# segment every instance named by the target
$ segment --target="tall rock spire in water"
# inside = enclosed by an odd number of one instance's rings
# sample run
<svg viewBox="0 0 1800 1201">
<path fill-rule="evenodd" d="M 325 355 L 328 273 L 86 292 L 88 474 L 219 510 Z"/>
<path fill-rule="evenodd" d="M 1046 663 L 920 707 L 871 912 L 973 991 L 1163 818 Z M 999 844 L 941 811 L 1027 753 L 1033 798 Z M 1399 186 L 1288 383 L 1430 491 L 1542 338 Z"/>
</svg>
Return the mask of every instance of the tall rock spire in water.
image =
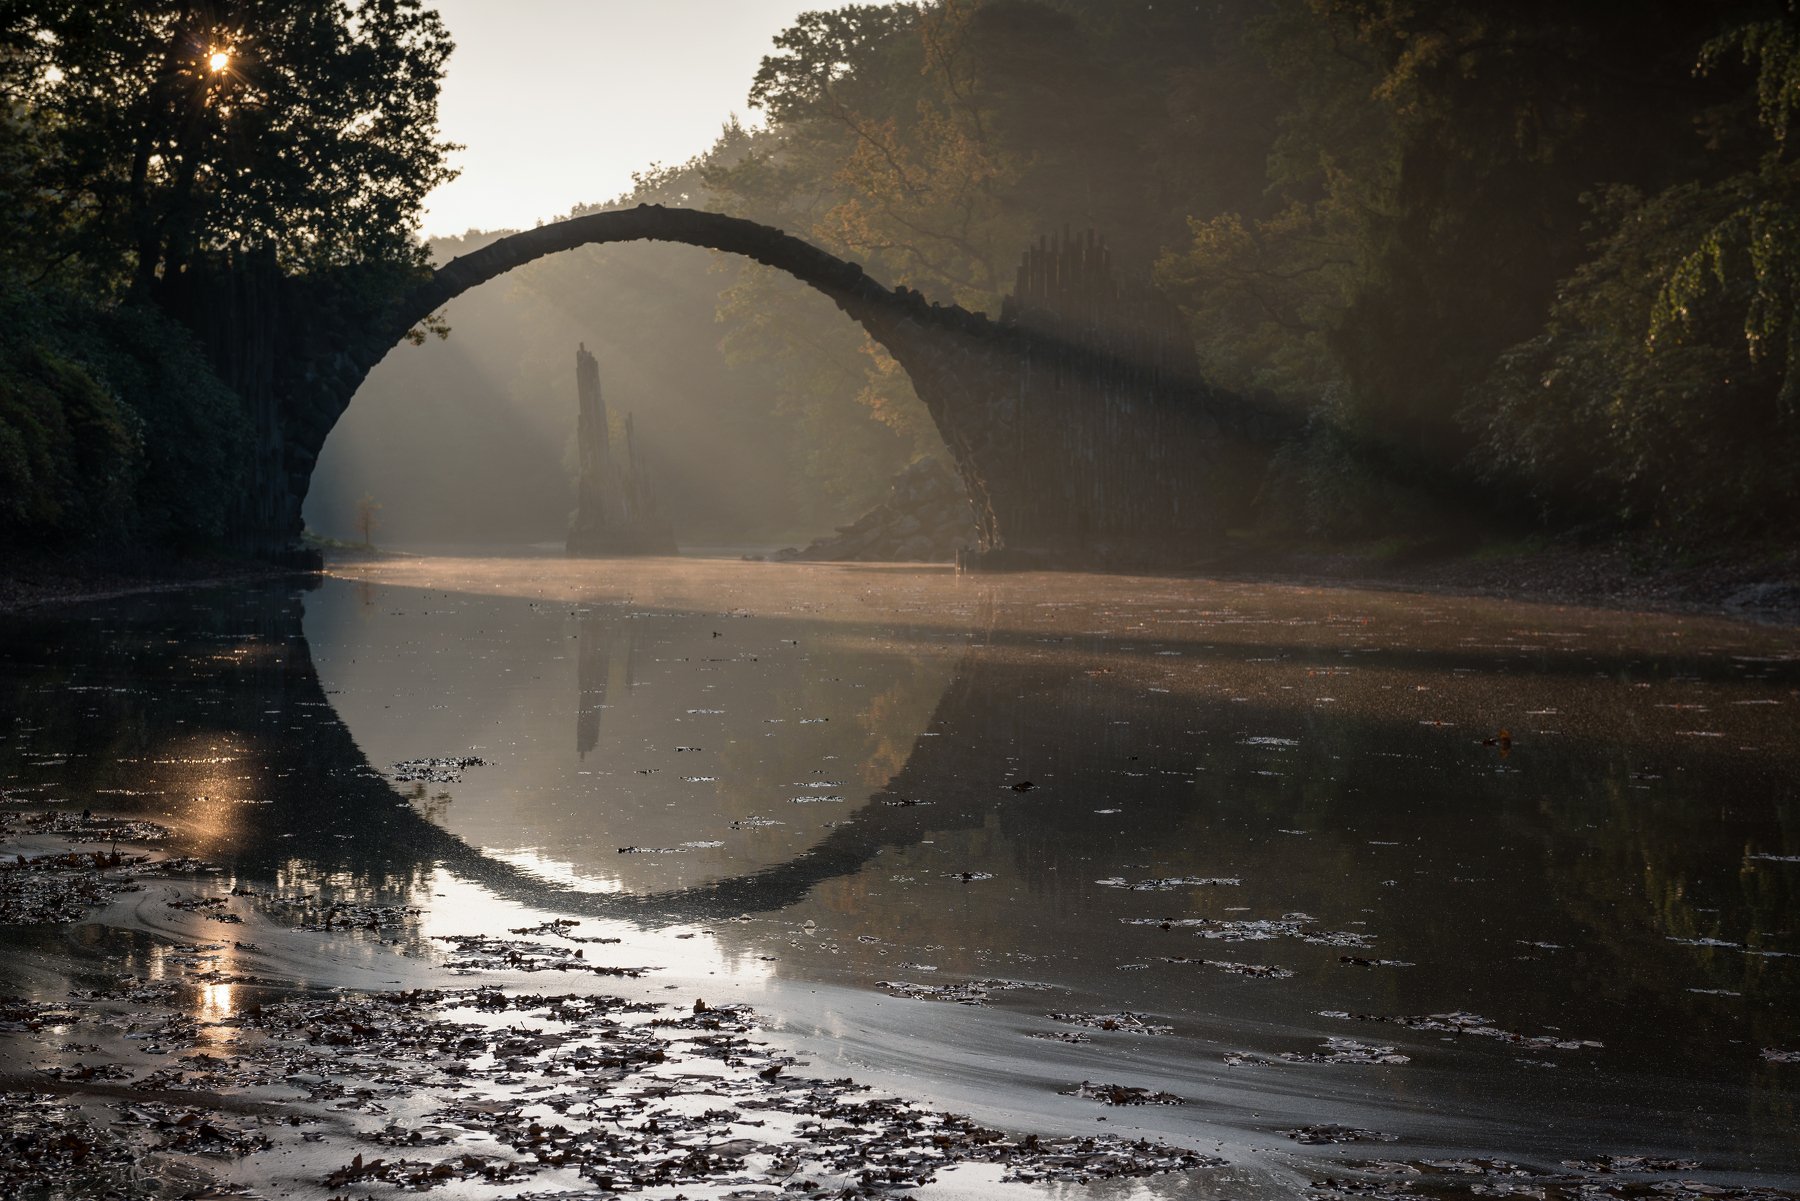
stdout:
<svg viewBox="0 0 1800 1201">
<path fill-rule="evenodd" d="M 566 547 L 570 554 L 673 554 L 677 550 L 669 524 L 659 513 L 650 476 L 638 454 L 632 415 L 625 416 L 624 462 L 616 461 L 611 440 L 610 419 L 602 390 L 597 359 L 581 344 L 576 352 L 578 473 L 575 510 L 572 516 Z"/>
<path fill-rule="evenodd" d="M 576 358 L 576 376 L 578 397 L 577 438 L 579 458 L 576 512 L 572 532 L 588 527 L 600 528 L 610 524 L 611 512 L 607 502 L 610 461 L 610 438 L 609 421 L 599 377 L 598 362 L 582 343 L 578 347 Z"/>
</svg>

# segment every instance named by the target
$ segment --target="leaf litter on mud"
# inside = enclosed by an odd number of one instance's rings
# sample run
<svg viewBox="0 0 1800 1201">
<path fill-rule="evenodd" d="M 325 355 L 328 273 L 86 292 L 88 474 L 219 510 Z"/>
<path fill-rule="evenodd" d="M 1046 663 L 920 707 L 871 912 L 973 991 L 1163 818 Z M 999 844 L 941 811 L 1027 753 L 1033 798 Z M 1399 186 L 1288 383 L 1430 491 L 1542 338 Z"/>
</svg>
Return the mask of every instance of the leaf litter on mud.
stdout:
<svg viewBox="0 0 1800 1201">
<path fill-rule="evenodd" d="M 193 1166 L 306 1144 L 342 1147 L 345 1157 L 318 1170 L 311 1186 L 341 1191 L 378 1185 L 418 1192 L 457 1182 L 512 1185 L 544 1175 L 614 1192 L 662 1186 L 768 1188 L 789 1196 L 875 1196 L 919 1186 L 959 1162 L 999 1165 L 1008 1181 L 1065 1183 L 1193 1170 L 1223 1162 L 1167 1143 L 1110 1136 L 1054 1138 L 1004 1133 L 842 1080 L 811 1080 L 756 1038 L 757 1015 L 742 1005 L 669 1006 L 583 993 L 544 995 L 488 986 L 323 994 L 276 987 L 259 987 L 233 1012 L 203 1024 L 178 1006 L 193 985 L 128 977 L 73 994 L 69 1003 L 0 1001 L 0 1027 L 38 1040 L 94 1020 L 144 1034 L 122 1052 L 159 1056 L 140 1065 L 102 1057 L 50 1065 L 48 1076 L 60 1090 L 102 1085 L 125 1097 L 109 1127 L 32 1092 L 0 1099 L 0 1130 L 12 1151 L 0 1169 L 0 1196 L 50 1195 L 78 1179 L 75 1195 L 169 1195 L 217 1195 L 237 1188 Z M 580 943 L 616 941 L 576 933 L 577 922 L 559 919 L 508 931 L 514 937 L 444 936 L 443 970 L 464 974 L 554 971 L 637 976 L 649 969 L 595 965 Z M 302 929 L 341 935 L 412 916 L 397 907 L 363 908 L 301 896 L 285 906 L 243 890 L 268 915 Z M 224 943 L 172 943 L 164 963 L 201 981 Z M 204 916 L 224 910 L 226 898 L 176 895 L 177 908 Z M 990 989 L 1042 986 L 986 979 L 961 986 L 970 999 Z M 255 1117 L 229 1116 L 217 1106 L 253 1097 Z"/>
</svg>

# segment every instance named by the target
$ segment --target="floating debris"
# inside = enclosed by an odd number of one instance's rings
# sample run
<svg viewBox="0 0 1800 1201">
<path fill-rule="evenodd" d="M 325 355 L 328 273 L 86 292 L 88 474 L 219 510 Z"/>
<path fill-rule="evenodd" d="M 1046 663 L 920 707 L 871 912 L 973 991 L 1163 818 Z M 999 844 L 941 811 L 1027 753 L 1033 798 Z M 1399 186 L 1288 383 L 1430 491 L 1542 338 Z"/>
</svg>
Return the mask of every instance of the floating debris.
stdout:
<svg viewBox="0 0 1800 1201">
<path fill-rule="evenodd" d="M 999 979 L 988 979 L 952 984 L 924 984 L 902 981 L 878 981 L 877 986 L 895 996 L 910 999 L 942 1001 L 969 1006 L 987 1006 L 991 992 L 1024 989 L 1043 990 L 1047 985 Z"/>
<path fill-rule="evenodd" d="M 1410 1057 L 1399 1052 L 1396 1046 L 1368 1044 L 1349 1039 L 1332 1037 L 1326 1039 L 1322 1045 L 1325 1049 L 1320 1052 L 1282 1052 L 1281 1059 L 1291 1062 L 1334 1064 L 1367 1064 L 1398 1065 L 1410 1062 Z"/>
<path fill-rule="evenodd" d="M 16 855 L 10 860 L 0 860 L 0 926 L 67 922 L 79 919 L 89 910 L 109 903 L 117 894 L 139 889 L 128 874 L 112 874 L 117 867 L 138 867 L 142 859 L 121 856 L 116 852 L 70 852 L 34 856 Z"/>
<path fill-rule="evenodd" d="M 51 1027 L 71 1024 L 80 1019 L 80 1013 L 67 1006 L 34 1001 L 17 997 L 0 998 L 0 1032 L 37 1032 Z"/>
<path fill-rule="evenodd" d="M 1363 1141 L 1394 1142 L 1399 1140 L 1396 1135 L 1333 1124 L 1323 1124 L 1296 1128 L 1281 1131 L 1285 1136 L 1299 1143 L 1311 1145 L 1342 1144 Z"/>
<path fill-rule="evenodd" d="M 82 1062 L 77 1062 L 71 1065 L 63 1065 L 38 1069 L 42 1074 L 58 1081 L 83 1083 L 96 1082 L 119 1082 L 131 1080 L 135 1074 L 130 1068 L 118 1063 L 102 1063 L 90 1065 Z"/>
<path fill-rule="evenodd" d="M 164 903 L 171 908 L 175 908 L 190 912 L 197 912 L 213 908 L 224 906 L 227 902 L 226 898 L 218 896 L 205 896 L 184 898 L 177 896 Z"/>
<path fill-rule="evenodd" d="M 75 989 L 70 994 L 72 999 L 86 1001 L 115 1001 L 147 1005 L 166 1005 L 171 1002 L 178 988 L 173 982 L 152 982 L 127 976 L 111 987 L 88 990 Z"/>
<path fill-rule="evenodd" d="M 547 971 L 575 971 L 615 977 L 642 977 L 648 969 L 597 965 L 587 961 L 580 947 L 567 951 L 547 944 L 500 939 L 484 935 L 437 935 L 434 939 L 452 944 L 455 957 L 446 966 L 457 972 L 500 971 L 536 972 Z"/>
<path fill-rule="evenodd" d="M 1179 964 L 1196 964 L 1247 977 L 1281 979 L 1290 978 L 1294 975 L 1293 971 L 1278 966 L 1208 959 L 1194 959 L 1186 957 L 1161 957 L 1160 962 Z"/>
<path fill-rule="evenodd" d="M 1149 1035 L 1165 1035 L 1173 1032 L 1173 1026 L 1151 1022 L 1143 1015 L 1127 1011 L 1105 1014 L 1052 1012 L 1046 1015 L 1052 1020 L 1074 1025 L 1085 1026 L 1106 1031 L 1119 1031 Z"/>
<path fill-rule="evenodd" d="M 0 1095 L 0 1138 L 7 1152 L 0 1156 L 0 1196 L 21 1197 L 37 1193 L 76 1196 L 121 1195 L 138 1162 L 140 1152 L 117 1133 L 96 1127 L 82 1115 L 80 1107 L 47 1093 L 9 1092 Z"/>
<path fill-rule="evenodd" d="M 261 899 L 259 907 L 274 916 L 299 914 L 300 920 L 294 928 L 310 932 L 338 932 L 354 930 L 380 931 L 406 927 L 423 913 L 418 907 L 358 903 L 343 901 L 322 904 L 315 898 L 270 898 Z"/>
<path fill-rule="evenodd" d="M 1224 1161 L 1147 1139 L 1015 1137 L 896 1099 L 874 1098 L 849 1079 L 818 1081 L 790 1076 L 791 1063 L 752 1039 L 756 1015 L 742 1005 L 642 1006 L 603 997 L 514 995 L 488 989 L 459 992 L 422 991 L 287 1002 L 256 1007 L 230 1022 L 271 1041 L 266 1075 L 299 1083 L 338 1109 L 380 1104 L 367 1087 L 348 1092 L 325 1070 L 377 1073 L 394 1063 L 417 1065 L 408 1089 L 434 1088 L 440 1107 L 421 1131 L 387 1122 L 368 1137 L 384 1146 L 407 1149 L 445 1145 L 466 1131 L 483 1139 L 477 1150 L 430 1158 L 357 1155 L 320 1182 L 330 1189 L 374 1181 L 418 1190 L 451 1181 L 513 1182 L 549 1168 L 577 1171 L 591 1188 L 613 1192 L 663 1186 L 757 1186 L 819 1193 L 829 1179 L 831 1195 L 870 1196 L 928 1184 L 939 1169 L 963 1162 L 997 1163 L 1008 1181 L 1073 1182 L 1220 1167 Z M 713 1059 L 719 1066 L 678 1080 L 665 1075 L 663 1065 Z M 523 1084 L 527 1072 L 566 1078 L 551 1097 Z M 486 1015 L 479 1024 L 452 1020 L 459 1009 Z M 647 1010 L 663 1015 L 634 1025 L 627 1015 Z M 717 1098 L 709 1104 L 669 1105 L 679 1098 Z"/>
<path fill-rule="evenodd" d="M 1171 877 L 1148 879 L 1132 883 L 1121 877 L 1110 877 L 1096 880 L 1095 883 L 1103 886 L 1129 889 L 1135 891 L 1168 891 L 1180 888 L 1191 887 L 1240 886 L 1241 878 L 1209 877 Z"/>
<path fill-rule="evenodd" d="M 1315 930 L 1309 927 L 1317 920 L 1305 914 L 1291 913 L 1279 919 L 1148 918 L 1120 919 L 1124 924 L 1156 926 L 1161 929 L 1191 928 L 1202 938 L 1226 942 L 1266 941 L 1282 938 L 1293 938 L 1310 944 L 1351 948 L 1366 948 L 1372 940 L 1372 936 L 1356 932 Z M 1215 882 L 1237 884 L 1236 879 Z"/>
<path fill-rule="evenodd" d="M 155 842 L 168 838 L 171 833 L 168 827 L 150 821 L 90 815 L 87 811 L 76 813 L 64 811 L 27 815 L 22 820 L 24 830 L 30 833 L 63 835 L 76 842 L 121 842 L 132 843 Z"/>
<path fill-rule="evenodd" d="M 468 768 L 487 765 L 487 761 L 477 756 L 417 758 L 394 764 L 390 776 L 395 782 L 418 782 L 444 784 L 461 782 L 463 773 Z"/>
<path fill-rule="evenodd" d="M 127 1120 L 156 1133 L 157 1139 L 152 1145 L 154 1150 L 223 1157 L 240 1157 L 271 1147 L 271 1142 L 263 1133 L 224 1123 L 217 1116 L 200 1109 L 185 1109 L 154 1102 L 142 1101 L 116 1106 Z"/>
<path fill-rule="evenodd" d="M 146 861 L 128 860 L 135 874 L 171 876 L 175 875 L 218 874 L 222 871 L 218 866 L 205 861 L 190 857 L 181 857 Z"/>
<path fill-rule="evenodd" d="M 1527 1035 L 1503 1029 L 1480 1015 L 1464 1012 L 1410 1016 L 1391 1016 L 1364 1014 L 1351 1014 L 1341 1011 L 1321 1011 L 1320 1016 L 1361 1021 L 1383 1022 L 1421 1031 L 1490 1038 L 1520 1046 L 1542 1049 L 1573 1050 L 1603 1048 L 1603 1043 L 1593 1040 L 1568 1038 L 1559 1034 Z"/>
<path fill-rule="evenodd" d="M 1109 1106 L 1146 1105 L 1183 1105 L 1183 1099 L 1171 1093 L 1114 1084 L 1094 1084 L 1084 1080 L 1078 1085 L 1058 1091 L 1059 1095 L 1076 1097 L 1098 1101 Z"/>
<path fill-rule="evenodd" d="M 1561 1166 L 1575 1170 L 1603 1174 L 1622 1173 L 1654 1173 L 1694 1171 L 1701 1165 L 1695 1160 L 1634 1155 L 1620 1156 L 1602 1156 L 1588 1160 L 1563 1160 Z"/>
<path fill-rule="evenodd" d="M 377 1158 L 366 1163 L 359 1152 L 350 1164 L 332 1173 L 325 1181 L 327 1187 L 335 1189 L 348 1184 L 375 1181 L 416 1190 L 427 1189 L 453 1181 L 479 1180 L 488 1183 L 504 1183 L 529 1176 L 535 1169 L 515 1162 L 465 1153 L 433 1163 L 403 1159 Z"/>
<path fill-rule="evenodd" d="M 1254 1067 L 1269 1066 L 1274 1066 L 1274 1061 L 1247 1052 L 1237 1051 L 1223 1053 L 1222 1060 L 1227 1066 L 1236 1067 L 1250 1066 Z"/>
</svg>

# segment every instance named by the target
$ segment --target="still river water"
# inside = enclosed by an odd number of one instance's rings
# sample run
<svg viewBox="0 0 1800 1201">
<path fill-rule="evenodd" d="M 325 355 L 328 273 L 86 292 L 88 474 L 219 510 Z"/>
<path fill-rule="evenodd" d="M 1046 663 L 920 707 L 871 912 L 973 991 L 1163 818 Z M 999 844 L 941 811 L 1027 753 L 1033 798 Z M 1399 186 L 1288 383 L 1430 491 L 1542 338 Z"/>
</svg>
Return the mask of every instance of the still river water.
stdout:
<svg viewBox="0 0 1800 1201">
<path fill-rule="evenodd" d="M 1233 1161 L 1238 1195 L 1278 1192 L 1345 1149 L 1299 1144 L 1281 1131 L 1331 1123 L 1399 1136 L 1373 1153 L 1392 1160 L 1487 1154 L 1530 1166 L 1639 1153 L 1698 1159 L 1710 1179 L 1800 1188 L 1800 1016 L 1800 634 L 1712 620 L 1336 589 L 1079 575 L 958 578 L 947 570 L 712 561 L 421 558 L 342 566 L 324 582 L 167 594 L 37 611 L 0 620 L 0 787 L 11 810 L 96 807 L 169 825 L 173 844 L 259 889 L 311 889 L 420 907 L 411 953 L 430 956 L 430 935 L 568 916 L 623 939 L 614 958 L 657 966 L 642 988 L 754 1004 L 775 1039 L 822 1075 L 847 1075 L 1011 1129 L 1148 1133 Z M 110 952 L 91 919 L 83 934 L 1 931 L 0 993 L 53 993 Z M 394 984 L 400 954 L 374 939 L 325 955 L 261 948 L 240 967 L 318 987 Z M 1109 1108 L 1060 1092 L 1085 1079 L 1177 1094 L 1185 1105 Z M 1051 1015 L 1133 1015 L 1161 1033 L 1077 1025 Z M 483 763 L 400 781 L 407 760 L 465 756 Z M 229 1012 L 229 988 L 194 1003 Z"/>
</svg>

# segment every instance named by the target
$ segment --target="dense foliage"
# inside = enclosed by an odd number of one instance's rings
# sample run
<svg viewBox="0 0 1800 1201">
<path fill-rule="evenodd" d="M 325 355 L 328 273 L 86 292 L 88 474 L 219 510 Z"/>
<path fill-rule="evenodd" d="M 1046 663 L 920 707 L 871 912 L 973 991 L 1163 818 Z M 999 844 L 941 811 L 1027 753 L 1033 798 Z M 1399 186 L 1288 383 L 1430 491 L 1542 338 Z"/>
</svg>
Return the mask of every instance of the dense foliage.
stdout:
<svg viewBox="0 0 1800 1201">
<path fill-rule="evenodd" d="M 451 46 L 440 19 L 417 0 L 0 0 L 0 287 L 4 288 L 5 328 L 0 331 L 0 543 L 57 545 L 139 538 L 198 545 L 221 536 L 242 496 L 250 425 L 244 402 L 220 382 L 217 342 L 207 358 L 190 329 L 210 287 L 226 287 L 241 261 L 273 262 L 283 276 L 363 298 L 372 286 L 400 287 L 424 266 L 414 227 L 423 195 L 449 175 L 436 130 L 437 87 Z"/>
<path fill-rule="evenodd" d="M 1482 0 L 1222 0 L 1149 4 L 1130 0 L 936 0 L 915 5 L 859 5 L 804 16 L 779 39 L 750 92 L 769 127 L 729 131 L 714 154 L 684 172 L 712 203 L 796 229 L 898 281 L 992 311 L 1026 242 L 1064 224 L 1101 230 L 1126 269 L 1150 273 L 1186 309 L 1205 368 L 1218 382 L 1304 413 L 1311 435 L 1273 456 L 1260 514 L 1263 523 L 1338 533 L 1430 527 L 1455 506 L 1489 520 L 1658 526 L 1682 538 L 1778 532 L 1800 515 L 1800 225 L 1791 129 L 1800 106 L 1800 16 L 1787 0 L 1568 4 Z M 890 462 L 931 444 L 902 378 L 850 330 L 826 330 L 778 283 L 746 271 L 727 297 L 727 342 L 782 374 L 788 403 L 812 413 L 817 448 L 841 447 L 859 419 L 850 398 L 902 436 L 885 450 Z M 830 453 L 810 473 L 872 476 Z"/>
<path fill-rule="evenodd" d="M 101 309 L 64 296 L 9 296 L 0 307 L 0 529 L 10 542 L 51 544 L 120 543 L 130 536 L 180 548 L 204 547 L 222 536 L 234 507 L 240 503 L 251 434 L 238 397 L 218 380 L 183 327 L 152 308 L 135 304 Z"/>
<path fill-rule="evenodd" d="M 1754 69 L 1755 112 L 1765 140 L 1759 154 L 1730 171 L 1677 182 L 1651 195 L 1619 186 L 1595 194 L 1591 257 L 1560 284 L 1543 332 L 1502 355 L 1469 408 L 1496 476 L 1521 479 L 1551 511 L 1565 516 L 1594 511 L 1671 525 L 1692 533 L 1788 529 L 1800 494 L 1800 172 L 1788 145 L 1800 83 L 1793 21 L 1767 20 L 1736 27 L 1705 45 L 1699 61 L 1703 73 L 1725 69 L 1734 50 Z"/>
</svg>

